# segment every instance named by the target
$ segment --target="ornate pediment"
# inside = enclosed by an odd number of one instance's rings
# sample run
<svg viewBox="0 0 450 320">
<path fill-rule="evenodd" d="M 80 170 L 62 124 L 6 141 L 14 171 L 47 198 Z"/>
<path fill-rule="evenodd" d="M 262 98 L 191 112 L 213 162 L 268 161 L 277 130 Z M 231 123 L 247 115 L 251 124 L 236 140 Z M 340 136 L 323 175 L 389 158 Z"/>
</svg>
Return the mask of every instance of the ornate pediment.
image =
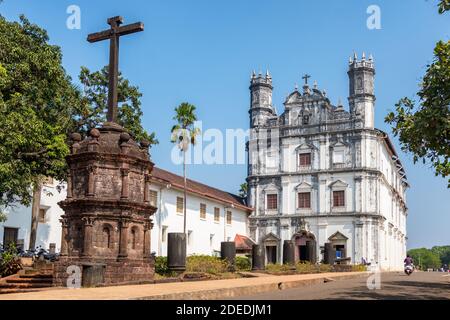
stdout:
<svg viewBox="0 0 450 320">
<path fill-rule="evenodd" d="M 269 234 L 265 235 L 262 241 L 265 242 L 278 242 L 282 240 L 278 237 L 278 236 L 271 232 Z"/>
<path fill-rule="evenodd" d="M 304 181 L 303 182 L 296 186 L 295 188 L 296 190 L 303 189 L 311 189 L 312 187 L 312 185 Z"/>
<path fill-rule="evenodd" d="M 334 182 L 333 182 L 328 186 L 331 188 L 344 188 L 348 187 L 348 184 L 342 181 L 343 180 L 338 180 Z"/>
<path fill-rule="evenodd" d="M 347 142 L 340 140 L 330 143 L 330 148 L 346 147 L 350 147 L 350 144 Z"/>
<path fill-rule="evenodd" d="M 305 142 L 297 146 L 295 150 L 298 152 L 305 150 L 318 150 L 318 149 L 314 144 Z"/>
<path fill-rule="evenodd" d="M 331 236 L 328 238 L 330 241 L 335 241 L 344 240 L 344 241 L 348 240 L 348 237 L 347 237 L 338 231 L 339 232 L 336 232 Z"/>
</svg>

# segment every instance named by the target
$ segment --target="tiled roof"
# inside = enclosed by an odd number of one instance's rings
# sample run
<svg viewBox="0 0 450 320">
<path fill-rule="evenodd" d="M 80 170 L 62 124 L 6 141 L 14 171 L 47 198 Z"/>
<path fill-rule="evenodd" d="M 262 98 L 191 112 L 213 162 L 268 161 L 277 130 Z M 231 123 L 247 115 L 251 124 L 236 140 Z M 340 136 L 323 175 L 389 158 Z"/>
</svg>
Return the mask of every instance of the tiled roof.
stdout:
<svg viewBox="0 0 450 320">
<path fill-rule="evenodd" d="M 187 191 L 198 195 L 202 197 L 208 198 L 219 201 L 251 213 L 253 209 L 247 206 L 244 199 L 236 195 L 220 190 L 198 182 L 188 179 L 187 180 Z M 173 188 L 182 189 L 184 188 L 184 179 L 183 177 L 162 169 L 154 167 L 152 173 L 152 180 L 155 182 L 166 183 L 170 183 Z"/>
<path fill-rule="evenodd" d="M 234 242 L 235 242 L 236 250 L 252 250 L 252 246 L 256 243 L 254 241 L 247 237 L 242 235 L 236 234 Z"/>
</svg>

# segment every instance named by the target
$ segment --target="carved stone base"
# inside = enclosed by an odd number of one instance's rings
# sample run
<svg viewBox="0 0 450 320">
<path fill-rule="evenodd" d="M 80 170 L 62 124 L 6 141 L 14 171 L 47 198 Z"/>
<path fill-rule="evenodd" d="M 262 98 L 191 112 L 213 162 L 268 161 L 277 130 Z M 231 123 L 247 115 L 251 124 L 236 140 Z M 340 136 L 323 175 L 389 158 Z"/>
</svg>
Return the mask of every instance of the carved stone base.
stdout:
<svg viewBox="0 0 450 320">
<path fill-rule="evenodd" d="M 67 268 L 74 265 L 79 267 L 81 272 L 81 285 L 87 287 L 99 285 L 102 286 L 137 283 L 154 280 L 154 258 L 152 257 L 146 260 L 126 260 L 118 261 L 115 259 L 86 259 L 66 258 L 56 262 L 54 266 L 53 285 L 59 287 L 66 287 L 69 275 L 67 272 Z M 87 268 L 92 268 L 92 266 L 100 266 L 103 265 L 104 267 L 101 277 L 103 281 L 92 284 L 90 279 L 83 279 L 83 271 L 86 276 Z M 99 278 L 97 273 L 97 278 Z"/>
</svg>

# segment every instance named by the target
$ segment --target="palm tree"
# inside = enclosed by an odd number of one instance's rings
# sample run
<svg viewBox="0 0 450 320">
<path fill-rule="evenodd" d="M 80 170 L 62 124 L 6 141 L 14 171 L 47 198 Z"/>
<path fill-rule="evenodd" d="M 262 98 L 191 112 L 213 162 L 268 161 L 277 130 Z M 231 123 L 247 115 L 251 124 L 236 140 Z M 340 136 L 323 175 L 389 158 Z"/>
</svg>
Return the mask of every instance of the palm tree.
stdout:
<svg viewBox="0 0 450 320">
<path fill-rule="evenodd" d="M 187 200 L 186 202 L 187 190 L 186 165 L 186 153 L 190 145 L 195 145 L 196 141 L 196 138 L 200 132 L 200 129 L 194 127 L 194 124 L 197 119 L 197 117 L 195 113 L 196 107 L 186 102 L 179 105 L 175 110 L 175 115 L 173 118 L 178 123 L 173 126 L 171 131 L 172 135 L 171 140 L 173 143 L 177 143 L 178 147 L 183 153 L 183 165 L 184 187 L 184 203 L 183 207 L 184 213 L 184 222 L 183 233 L 187 234 L 186 233 L 186 208 Z"/>
<path fill-rule="evenodd" d="M 245 183 L 244 183 L 240 185 L 239 196 L 242 198 L 247 198 L 248 192 L 248 186 L 247 182 Z"/>
</svg>

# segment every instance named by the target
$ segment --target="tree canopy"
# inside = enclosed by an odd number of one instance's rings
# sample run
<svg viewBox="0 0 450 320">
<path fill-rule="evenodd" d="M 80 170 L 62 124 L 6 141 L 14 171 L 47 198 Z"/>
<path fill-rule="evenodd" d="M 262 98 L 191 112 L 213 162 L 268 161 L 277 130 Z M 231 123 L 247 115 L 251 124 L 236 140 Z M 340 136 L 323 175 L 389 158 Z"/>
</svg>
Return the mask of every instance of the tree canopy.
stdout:
<svg viewBox="0 0 450 320">
<path fill-rule="evenodd" d="M 65 179 L 67 165 L 65 159 L 69 152 L 67 144 L 68 135 L 73 132 L 84 133 L 104 120 L 107 96 L 107 72 L 105 68 L 96 72 L 91 72 L 86 68 L 81 69 L 80 77 L 81 87 L 74 85 L 62 66 L 62 50 L 57 46 L 49 44 L 49 38 L 46 31 L 28 20 L 23 16 L 16 22 L 10 22 L 0 15 L 0 198 L 0 213 L 5 207 L 19 203 L 29 206 L 32 198 L 32 189 L 38 184 L 41 177 L 52 177 L 61 181 Z M 138 140 L 146 139 L 152 144 L 157 143 L 154 133 L 150 134 L 143 129 L 140 119 L 142 115 L 140 99 L 142 95 L 138 89 L 121 76 L 119 83 L 119 122 Z"/>
<path fill-rule="evenodd" d="M 427 66 L 427 70 L 417 94 L 420 100 L 418 105 L 411 99 L 406 97 L 402 99 L 395 105 L 395 109 L 386 116 L 385 121 L 393 126 L 392 131 L 400 140 L 402 150 L 413 154 L 414 163 L 421 160 L 425 163 L 429 163 L 434 167 L 436 176 L 446 177 L 450 175 L 450 54 L 450 42 L 439 41 L 434 50 L 434 58 L 432 63 Z M 450 9 L 450 0 L 442 0 L 439 5 L 439 11 L 443 13 Z M 450 187 L 450 178 L 447 185 Z"/>
<path fill-rule="evenodd" d="M 445 264 L 449 265 L 450 250 L 450 246 L 436 246 L 431 249 L 423 248 L 412 249 L 408 251 L 408 255 L 412 257 L 416 266 L 418 266 L 421 270 L 425 270 L 429 268 L 436 269 L 441 267 Z"/>
<path fill-rule="evenodd" d="M 82 67 L 79 77 L 82 86 L 81 91 L 81 108 L 74 115 L 75 126 L 77 131 L 86 132 L 91 128 L 96 127 L 100 124 L 106 121 L 106 115 L 108 95 L 108 66 L 104 66 L 103 70 L 92 72 L 86 67 Z M 134 86 L 119 73 L 118 90 L 118 99 L 119 105 L 118 122 L 132 134 L 135 140 L 140 141 L 145 139 L 153 145 L 158 143 L 154 133 L 149 134 L 142 126 L 141 121 L 142 113 L 140 98 L 143 96 L 138 87 Z"/>
<path fill-rule="evenodd" d="M 0 207 L 18 201 L 27 206 L 31 200 L 30 189 L 36 182 L 36 177 L 41 175 L 54 177 L 60 179 L 64 178 L 66 165 L 64 158 L 68 152 L 68 148 L 66 144 L 66 133 L 71 121 L 71 108 L 76 102 L 76 91 L 61 64 L 62 55 L 59 47 L 48 44 L 49 39 L 46 31 L 31 23 L 22 15 L 19 22 L 7 22 L 4 17 L 0 16 L 0 175 Z"/>
</svg>

